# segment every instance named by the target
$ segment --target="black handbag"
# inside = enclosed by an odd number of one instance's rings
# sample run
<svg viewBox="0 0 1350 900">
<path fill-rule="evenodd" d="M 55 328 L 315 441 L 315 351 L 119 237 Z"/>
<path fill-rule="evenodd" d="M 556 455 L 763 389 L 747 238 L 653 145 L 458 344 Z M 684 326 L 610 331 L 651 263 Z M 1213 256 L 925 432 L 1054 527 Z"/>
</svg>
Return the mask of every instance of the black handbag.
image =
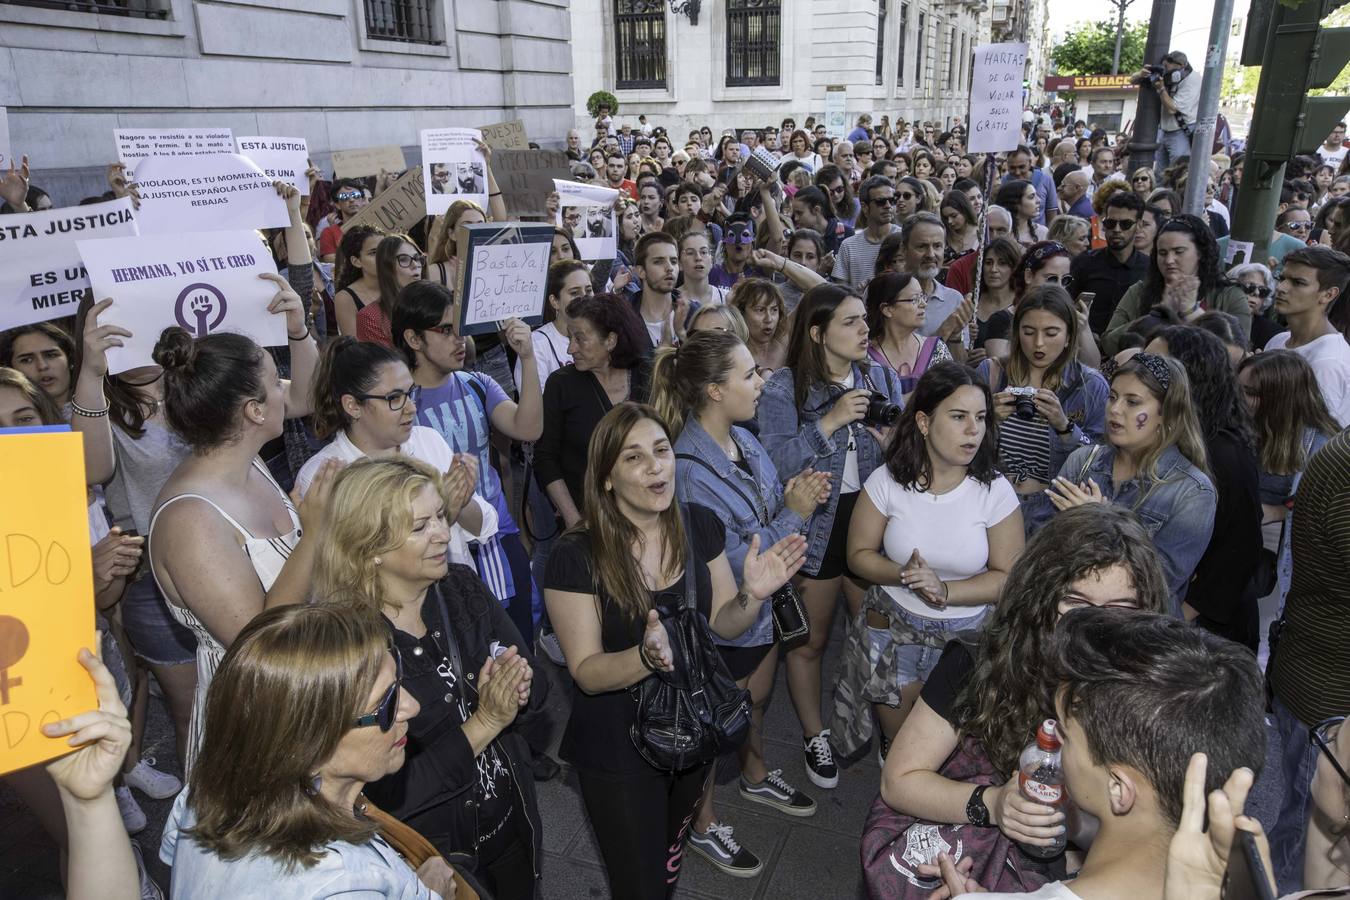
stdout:
<svg viewBox="0 0 1350 900">
<path fill-rule="evenodd" d="M 804 643 L 810 634 L 809 620 L 802 600 L 794 585 L 789 580 L 769 598 L 771 614 L 777 640 L 785 645 Z M 766 528 L 769 522 L 768 511 L 763 501 L 756 503 L 734 479 L 722 479 L 711 465 L 701 458 L 688 454 L 677 454 L 677 458 L 699 464 L 718 477 L 740 497 L 754 513 L 761 526 Z"/>
<path fill-rule="evenodd" d="M 720 754 L 737 748 L 749 733 L 751 710 L 750 693 L 736 685 L 713 641 L 707 622 L 696 606 L 694 557 L 686 519 L 686 560 L 684 572 L 685 591 L 681 607 L 672 615 L 662 619 L 670 641 L 675 671 L 654 673 L 631 688 L 637 703 L 636 717 L 629 734 L 639 754 L 656 769 L 679 773 L 711 762 Z"/>
</svg>

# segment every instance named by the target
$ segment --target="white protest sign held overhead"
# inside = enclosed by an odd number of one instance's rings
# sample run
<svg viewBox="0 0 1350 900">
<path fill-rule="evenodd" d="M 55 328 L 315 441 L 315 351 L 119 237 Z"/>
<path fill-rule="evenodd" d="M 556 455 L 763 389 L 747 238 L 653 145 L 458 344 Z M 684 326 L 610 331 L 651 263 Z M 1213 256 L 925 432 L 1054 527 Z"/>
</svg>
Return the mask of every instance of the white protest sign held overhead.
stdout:
<svg viewBox="0 0 1350 900">
<path fill-rule="evenodd" d="M 137 163 L 152 156 L 169 157 L 184 157 L 235 152 L 235 145 L 232 131 L 227 128 L 210 128 L 204 129 L 189 128 L 185 129 L 118 129 L 114 131 L 119 159 L 125 166 L 127 177 L 132 178 Z"/>
<path fill-rule="evenodd" d="M 77 240 L 131 236 L 138 233 L 130 199 L 125 197 L 101 203 L 0 217 L 0 331 L 18 326 L 75 314 L 90 285 L 77 246 Z"/>
<path fill-rule="evenodd" d="M 1013 150 L 1021 142 L 1022 106 L 1022 87 L 1027 57 L 1027 43 L 996 43 L 975 47 L 969 111 L 968 150 L 973 153 L 990 153 Z"/>
<path fill-rule="evenodd" d="M 309 182 L 305 174 L 309 164 L 307 142 L 302 138 L 247 136 L 237 137 L 238 152 L 258 165 L 269 178 L 282 180 L 295 187 L 305 195 L 309 195 Z"/>
<path fill-rule="evenodd" d="M 78 241 L 78 247 L 97 298 L 113 298 L 113 305 L 100 317 L 100 324 L 116 324 L 133 332 L 122 347 L 109 348 L 107 355 L 111 374 L 153 364 L 152 351 L 163 329 L 177 324 L 199 338 L 215 332 L 243 333 L 262 346 L 283 346 L 287 344 L 286 316 L 269 312 L 267 307 L 279 291 L 275 282 L 259 277 L 261 273 L 276 274 L 274 261 L 253 231 L 237 230 Z"/>
<path fill-rule="evenodd" d="M 478 129 L 458 128 L 424 130 L 420 131 L 427 215 L 443 215 L 456 200 L 472 200 L 485 209 L 488 201 L 487 166 L 484 156 L 477 150 L 475 140 L 481 140 L 481 133 Z"/>
<path fill-rule="evenodd" d="M 225 153 L 209 156 L 178 158 L 152 157 L 139 163 L 135 180 L 141 201 L 136 217 L 142 234 L 168 234 L 220 230 L 287 227 L 290 221 L 286 203 L 262 169 L 242 155 Z"/>
<path fill-rule="evenodd" d="M 7 168 L 13 161 L 11 151 L 10 138 L 7 117 L 7 111 L 5 107 L 0 107 L 0 166 Z"/>
<path fill-rule="evenodd" d="M 556 223 L 558 227 L 568 231 L 573 237 L 583 260 L 615 259 L 616 250 L 617 218 L 613 207 L 619 195 L 619 190 L 577 182 L 555 179 L 554 186 L 559 195 L 559 207 Z"/>
</svg>

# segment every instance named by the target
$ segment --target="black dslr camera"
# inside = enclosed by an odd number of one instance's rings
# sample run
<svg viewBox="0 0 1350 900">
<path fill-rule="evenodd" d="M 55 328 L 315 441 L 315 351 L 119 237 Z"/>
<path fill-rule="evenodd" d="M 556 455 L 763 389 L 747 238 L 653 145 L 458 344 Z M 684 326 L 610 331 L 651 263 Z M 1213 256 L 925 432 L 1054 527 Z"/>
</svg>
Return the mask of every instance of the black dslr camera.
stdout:
<svg viewBox="0 0 1350 900">
<path fill-rule="evenodd" d="M 863 421 L 866 426 L 878 428 L 887 428 L 895 425 L 901 413 L 901 409 L 898 405 L 894 404 L 883 394 L 873 389 L 870 393 L 867 409 Z"/>
<path fill-rule="evenodd" d="M 1148 83 L 1152 85 L 1162 81 L 1166 72 L 1165 68 L 1161 65 L 1157 64 L 1146 64 L 1142 67 L 1145 72 L 1130 79 L 1132 84 L 1138 86 Z"/>
</svg>

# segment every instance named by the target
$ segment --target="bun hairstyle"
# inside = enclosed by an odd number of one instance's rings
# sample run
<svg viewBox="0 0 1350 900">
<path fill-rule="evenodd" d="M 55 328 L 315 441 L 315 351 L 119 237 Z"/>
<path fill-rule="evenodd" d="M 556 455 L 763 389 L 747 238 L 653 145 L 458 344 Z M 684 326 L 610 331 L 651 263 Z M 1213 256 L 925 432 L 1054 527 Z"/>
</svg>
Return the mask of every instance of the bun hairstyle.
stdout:
<svg viewBox="0 0 1350 900">
<path fill-rule="evenodd" d="M 266 394 L 263 372 L 265 353 L 252 339 L 226 331 L 195 339 L 182 327 L 174 326 L 164 330 L 154 348 L 153 361 L 164 369 L 164 415 L 173 431 L 196 452 L 213 449 L 237 439 L 241 430 L 239 411 L 247 401 L 265 402 Z"/>
<path fill-rule="evenodd" d="M 313 380 L 313 406 L 312 427 L 319 440 L 328 440 L 351 425 L 351 418 L 342 407 L 342 396 L 366 393 L 378 379 L 380 369 L 387 364 L 404 364 L 403 358 L 393 350 L 381 344 L 360 341 L 351 336 L 339 336 L 325 347 Z"/>
</svg>

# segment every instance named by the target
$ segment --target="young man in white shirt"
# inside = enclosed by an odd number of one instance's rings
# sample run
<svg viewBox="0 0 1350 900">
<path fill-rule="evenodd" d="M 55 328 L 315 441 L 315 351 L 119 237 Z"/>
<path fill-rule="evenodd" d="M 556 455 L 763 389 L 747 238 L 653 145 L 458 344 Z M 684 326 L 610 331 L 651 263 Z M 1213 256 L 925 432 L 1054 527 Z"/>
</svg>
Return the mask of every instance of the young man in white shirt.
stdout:
<svg viewBox="0 0 1350 900">
<path fill-rule="evenodd" d="M 1288 349 L 1304 357 L 1311 365 L 1329 411 L 1342 427 L 1350 425 L 1350 347 L 1344 333 L 1328 320 L 1332 306 L 1350 302 L 1342 297 L 1350 280 L 1350 256 L 1324 246 L 1310 246 L 1289 252 L 1284 258 L 1284 267 L 1275 292 L 1275 310 L 1285 317 L 1291 329 L 1271 337 L 1265 350 Z"/>
<path fill-rule="evenodd" d="M 1346 122 L 1338 122 L 1323 144 L 1317 148 L 1316 153 L 1323 162 L 1338 169 L 1346 156 L 1348 148 L 1344 142 L 1346 131 Z"/>
<path fill-rule="evenodd" d="M 1253 656 L 1240 646 L 1170 617 L 1129 610 L 1096 607 L 1068 612 L 1056 627 L 1056 650 L 1047 675 L 1059 683 L 1056 704 L 1067 793 L 1075 812 L 1096 829 L 1085 861 L 1073 880 L 1049 883 L 1033 893 L 987 893 L 960 872 L 969 865 L 941 857 L 944 880 L 952 896 L 1006 900 L 1163 900 L 1169 844 L 1181 821 L 1186 773 L 1194 751 L 1208 754 L 1205 793 L 1223 788 L 1231 772 L 1237 809 L 1265 761 L 1264 680 Z"/>
</svg>

